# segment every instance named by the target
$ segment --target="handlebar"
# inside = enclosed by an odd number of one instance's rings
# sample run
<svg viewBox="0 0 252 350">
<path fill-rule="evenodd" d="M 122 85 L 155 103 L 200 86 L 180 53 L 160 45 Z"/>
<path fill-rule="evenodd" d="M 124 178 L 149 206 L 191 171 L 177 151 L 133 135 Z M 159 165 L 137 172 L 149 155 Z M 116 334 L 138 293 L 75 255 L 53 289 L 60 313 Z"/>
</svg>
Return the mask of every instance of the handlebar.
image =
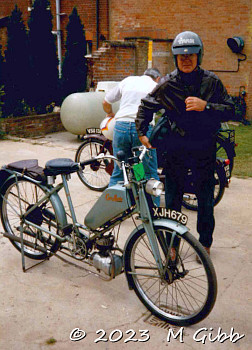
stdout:
<svg viewBox="0 0 252 350">
<path fill-rule="evenodd" d="M 145 155 L 148 150 L 147 147 L 146 147 L 143 145 L 139 147 L 139 150 L 142 150 L 141 154 L 139 156 L 139 160 L 142 161 Z"/>
<path fill-rule="evenodd" d="M 99 161 L 99 160 L 108 159 L 115 161 L 121 168 L 123 173 L 124 185 L 127 188 L 131 187 L 128 177 L 127 173 L 126 168 L 130 166 L 128 163 L 125 163 L 125 157 L 121 154 L 117 157 L 110 155 L 106 155 L 102 153 L 97 156 L 93 158 L 79 163 L 79 167 L 83 169 L 84 169 L 86 165 L 89 165 Z M 142 146 L 132 148 L 132 151 L 137 162 L 141 163 L 145 155 L 148 150 L 144 145 L 140 145 Z M 136 156 L 136 151 L 141 151 L 140 155 Z"/>
<path fill-rule="evenodd" d="M 89 165 L 97 161 L 105 159 L 109 159 L 117 162 L 118 165 L 120 165 L 124 162 L 119 161 L 115 156 L 111 155 L 106 155 L 103 153 L 102 153 L 95 157 L 93 157 L 93 158 L 79 163 L 80 166 L 83 170 L 86 165 Z M 138 158 L 141 163 L 145 155 L 148 150 L 144 145 L 141 146 L 132 148 L 133 153 L 137 151 L 141 151 L 141 152 Z"/>
<path fill-rule="evenodd" d="M 111 155 L 106 155 L 103 153 L 99 154 L 98 156 L 94 157 L 93 158 L 86 161 L 80 162 L 79 164 L 82 169 L 84 169 L 86 165 L 89 165 L 99 160 L 105 159 L 109 159 L 119 162 L 116 157 L 115 157 Z"/>
</svg>

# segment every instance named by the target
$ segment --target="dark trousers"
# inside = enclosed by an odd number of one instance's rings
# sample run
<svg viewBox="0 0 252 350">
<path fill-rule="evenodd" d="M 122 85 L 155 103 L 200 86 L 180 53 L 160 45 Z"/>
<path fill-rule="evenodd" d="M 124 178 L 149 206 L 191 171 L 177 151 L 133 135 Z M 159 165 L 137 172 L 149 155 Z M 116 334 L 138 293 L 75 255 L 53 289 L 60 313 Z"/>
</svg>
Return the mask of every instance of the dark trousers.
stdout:
<svg viewBox="0 0 252 350">
<path fill-rule="evenodd" d="M 165 185 L 165 199 L 167 208 L 181 211 L 182 201 L 188 174 L 188 169 L 191 169 L 193 173 L 193 180 L 195 191 L 198 201 L 197 230 L 199 234 L 199 240 L 202 245 L 206 247 L 210 247 L 213 240 L 213 233 L 215 225 L 214 214 L 214 171 L 216 155 L 215 154 L 215 148 L 213 144 L 207 145 L 207 148 L 203 147 L 190 149 L 183 148 L 183 152 L 180 148 L 176 149 L 175 144 L 166 156 L 164 171 L 166 176 Z"/>
</svg>

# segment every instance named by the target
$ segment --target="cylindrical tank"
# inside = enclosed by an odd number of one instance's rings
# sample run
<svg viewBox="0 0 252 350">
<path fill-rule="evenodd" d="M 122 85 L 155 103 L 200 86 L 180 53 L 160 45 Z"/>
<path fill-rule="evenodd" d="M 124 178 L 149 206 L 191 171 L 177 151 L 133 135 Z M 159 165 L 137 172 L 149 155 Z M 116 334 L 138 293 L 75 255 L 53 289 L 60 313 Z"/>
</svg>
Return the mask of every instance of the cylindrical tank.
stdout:
<svg viewBox="0 0 252 350">
<path fill-rule="evenodd" d="M 99 91 L 92 92 L 74 93 L 66 97 L 62 104 L 61 109 L 60 115 L 62 123 L 66 130 L 74 134 L 79 135 L 86 135 L 86 128 L 100 128 L 100 124 L 102 120 L 106 117 L 106 113 L 103 110 L 102 103 L 105 96 L 105 92 Z M 119 108 L 119 102 L 113 104 L 113 112 L 116 113 Z"/>
</svg>

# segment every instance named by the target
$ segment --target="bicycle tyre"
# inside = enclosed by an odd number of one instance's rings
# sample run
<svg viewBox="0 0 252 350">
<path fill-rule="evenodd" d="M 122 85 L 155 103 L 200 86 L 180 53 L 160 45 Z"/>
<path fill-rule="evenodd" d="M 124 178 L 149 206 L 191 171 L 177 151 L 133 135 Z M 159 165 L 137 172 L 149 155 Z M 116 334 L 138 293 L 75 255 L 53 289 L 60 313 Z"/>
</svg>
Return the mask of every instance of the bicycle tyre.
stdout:
<svg viewBox="0 0 252 350">
<path fill-rule="evenodd" d="M 225 184 L 223 180 L 219 173 L 219 170 L 217 169 L 214 174 L 215 178 L 214 200 L 214 206 L 216 206 L 221 200 L 224 194 L 225 190 Z M 189 193 L 185 193 L 183 199 L 182 204 L 185 208 L 189 210 L 196 211 L 198 210 L 198 203 L 196 194 Z"/>
<path fill-rule="evenodd" d="M 84 185 L 91 189 L 95 191 L 104 191 L 108 186 L 112 172 L 113 168 L 113 161 L 105 159 L 106 160 L 97 161 L 97 163 L 86 166 L 84 169 L 77 172 L 79 178 Z M 106 145 L 106 142 L 95 138 L 88 138 L 81 144 L 76 153 L 75 158 L 75 162 L 81 162 L 92 158 L 102 153 L 112 155 L 111 151 L 109 149 Z"/>
<path fill-rule="evenodd" d="M 46 194 L 45 190 L 38 184 L 32 182 L 27 179 L 21 178 L 16 179 L 12 178 L 6 183 L 1 191 L 1 201 L 0 206 L 1 220 L 4 230 L 9 234 L 20 238 L 21 217 L 32 205 Z M 58 239 L 27 224 L 23 224 L 23 239 L 33 244 L 35 243 L 41 247 L 47 249 L 47 252 L 42 252 L 24 244 L 24 255 L 32 259 L 39 260 L 43 260 L 48 257 L 51 253 L 55 253 L 60 247 L 61 243 Z M 41 205 L 29 214 L 29 221 L 30 221 L 48 230 L 57 232 L 57 224 L 54 206 L 49 199 L 47 202 L 41 203 Z M 10 241 L 17 250 L 21 251 L 21 243 L 10 239 Z"/>
<path fill-rule="evenodd" d="M 188 326 L 197 323 L 206 318 L 214 306 L 217 294 L 217 283 L 216 274 L 210 258 L 200 243 L 188 232 L 182 235 L 177 234 L 176 236 L 180 243 L 176 249 L 176 266 L 180 272 L 184 269 L 187 273 L 183 277 L 176 279 L 170 284 L 165 279 L 161 279 L 153 255 L 145 230 L 141 228 L 129 239 L 125 251 L 125 270 L 128 277 L 128 281 L 141 301 L 150 312 L 162 320 L 174 325 L 181 326 Z M 164 267 L 164 256 L 168 250 L 166 241 L 164 237 L 171 236 L 173 229 L 168 229 L 167 226 L 160 224 L 154 224 L 155 233 L 159 238 L 159 248 Z M 202 263 L 198 264 L 196 260 L 196 254 Z M 171 272 L 171 268 L 167 269 Z"/>
</svg>

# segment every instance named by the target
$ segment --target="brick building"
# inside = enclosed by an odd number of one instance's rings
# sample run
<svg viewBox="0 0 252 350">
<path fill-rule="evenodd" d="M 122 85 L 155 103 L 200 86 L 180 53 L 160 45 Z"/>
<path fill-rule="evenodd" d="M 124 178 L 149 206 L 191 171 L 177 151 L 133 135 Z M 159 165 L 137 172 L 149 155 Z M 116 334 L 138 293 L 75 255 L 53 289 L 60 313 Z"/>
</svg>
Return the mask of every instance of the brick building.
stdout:
<svg viewBox="0 0 252 350">
<path fill-rule="evenodd" d="M 65 28 L 68 22 L 68 17 L 75 5 L 84 25 L 91 55 L 89 59 L 89 78 L 92 83 L 103 80 L 119 80 L 130 74 L 141 74 L 148 64 L 148 59 L 165 74 L 174 68 L 172 58 L 170 53 L 171 43 L 177 33 L 186 30 L 196 31 L 201 37 L 204 43 L 205 52 L 202 67 L 214 71 L 221 79 L 231 95 L 238 95 L 241 86 L 246 90 L 247 116 L 252 119 L 252 5 L 251 0 L 212 0 L 203 3 L 195 0 L 184 1 L 180 0 L 175 1 L 159 0 L 155 2 L 148 0 L 51 0 L 51 8 L 54 18 L 54 30 L 57 31 L 56 18 L 56 5 L 59 5 L 58 17 L 60 25 L 58 36 L 62 44 L 62 53 L 64 57 L 64 44 L 66 37 Z M 21 10 L 26 23 L 33 0 L 5 0 L 0 2 L 0 42 L 4 48 L 6 40 L 6 21 L 16 3 Z M 227 39 L 235 36 L 242 37 L 245 44 L 241 55 L 232 52 L 227 44 Z"/>
</svg>

